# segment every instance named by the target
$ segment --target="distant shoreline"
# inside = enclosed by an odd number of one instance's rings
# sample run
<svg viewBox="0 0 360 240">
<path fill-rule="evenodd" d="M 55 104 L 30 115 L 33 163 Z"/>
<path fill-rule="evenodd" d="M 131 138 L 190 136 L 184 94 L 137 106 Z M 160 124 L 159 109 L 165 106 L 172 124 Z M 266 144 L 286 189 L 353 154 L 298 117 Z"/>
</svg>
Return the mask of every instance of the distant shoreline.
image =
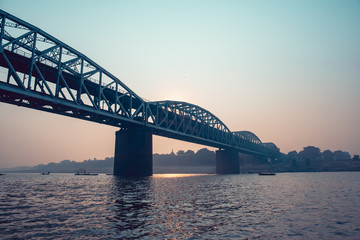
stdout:
<svg viewBox="0 0 360 240">
<path fill-rule="evenodd" d="M 319 148 L 308 146 L 301 153 L 291 152 L 286 155 L 279 152 L 278 156 L 273 158 L 269 163 L 267 159 L 258 159 L 249 157 L 245 155 L 240 156 L 240 173 L 254 173 L 271 171 L 278 172 L 332 172 L 355 171 L 360 171 L 360 160 L 357 154 L 352 159 L 348 153 L 340 151 L 336 151 L 332 153 L 328 150 L 321 153 Z M 153 174 L 162 173 L 216 173 L 216 153 L 205 148 L 195 152 L 190 150 L 186 151 L 171 152 L 170 154 L 153 154 Z M 40 173 L 44 172 L 61 173 L 74 173 L 78 172 L 103 173 L 113 173 L 114 157 L 108 157 L 103 160 L 93 159 L 89 159 L 82 162 L 77 162 L 68 160 L 64 160 L 58 163 L 53 162 L 46 164 L 41 164 L 34 166 L 7 168 L 0 169 L 0 172 L 9 173 Z M 314 156 L 310 154 L 313 151 L 318 152 Z"/>
<path fill-rule="evenodd" d="M 198 167 L 190 166 L 184 167 L 160 167 L 154 168 L 153 174 L 216 174 L 216 169 L 212 166 L 196 166 Z M 360 172 L 360 166 L 359 168 L 339 169 L 330 169 L 326 170 L 322 169 L 298 169 L 300 170 L 292 169 L 285 170 L 275 169 L 271 170 L 277 173 L 285 173 L 308 172 Z M 269 167 L 265 166 L 259 166 L 256 168 L 240 168 L 240 174 L 256 174 L 256 173 L 269 171 Z M 8 174 L 15 173 L 28 173 L 41 174 L 41 171 L 30 170 L 26 171 L 2 171 L 0 172 Z M 112 169 L 108 171 L 96 171 L 94 168 L 93 171 L 89 171 L 90 173 L 107 174 L 111 174 L 113 173 Z M 75 169 L 74 171 L 54 171 L 50 173 L 68 174 L 72 174 L 76 173 Z"/>
</svg>

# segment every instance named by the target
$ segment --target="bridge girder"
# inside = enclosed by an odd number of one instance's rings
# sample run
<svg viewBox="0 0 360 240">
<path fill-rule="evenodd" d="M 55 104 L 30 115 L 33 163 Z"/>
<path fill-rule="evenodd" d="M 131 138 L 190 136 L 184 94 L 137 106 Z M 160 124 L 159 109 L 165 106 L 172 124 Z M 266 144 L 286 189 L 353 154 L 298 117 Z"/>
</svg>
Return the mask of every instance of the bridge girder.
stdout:
<svg viewBox="0 0 360 240">
<path fill-rule="evenodd" d="M 145 107 L 144 101 L 121 81 L 86 56 L 38 28 L 5 12 L 0 10 L 1 37 L 0 62 L 0 66 L 8 69 L 6 79 L 6 81 L 0 81 L 1 84 L 6 84 L 6 92 L 14 94 L 20 90 L 23 92 L 23 98 L 30 102 L 32 95 L 37 94 L 47 106 L 51 106 L 46 99 L 48 97 L 57 101 L 75 107 L 92 109 L 121 118 L 127 121 L 128 119 L 136 121 L 136 119 L 144 113 Z"/>
<path fill-rule="evenodd" d="M 152 129 L 154 134 L 193 142 L 221 148 L 229 148 L 244 152 L 255 154 L 264 154 L 262 143 L 258 138 L 246 133 L 239 134 L 231 132 L 222 121 L 210 112 L 196 105 L 184 102 L 170 101 L 146 102 L 117 78 L 83 54 L 38 28 L 12 15 L 0 10 L 0 101 L 17 105 L 105 124 L 123 128 L 135 126 L 145 126 Z"/>
<path fill-rule="evenodd" d="M 209 141 L 219 142 L 231 146 L 232 136 L 231 132 L 223 122 L 210 112 L 196 105 L 184 102 L 176 101 L 158 101 L 156 102 L 149 102 L 147 110 L 148 124 L 171 131 L 175 131 L 185 135 L 189 135 L 193 137 L 206 139 Z"/>
</svg>

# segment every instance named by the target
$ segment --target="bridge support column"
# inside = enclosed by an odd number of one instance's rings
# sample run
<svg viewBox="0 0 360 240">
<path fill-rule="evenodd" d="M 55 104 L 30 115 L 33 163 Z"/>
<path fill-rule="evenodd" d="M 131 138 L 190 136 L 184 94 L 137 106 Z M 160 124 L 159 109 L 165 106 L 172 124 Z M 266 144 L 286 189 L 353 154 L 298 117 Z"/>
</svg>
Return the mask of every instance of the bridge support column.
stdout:
<svg viewBox="0 0 360 240">
<path fill-rule="evenodd" d="M 216 153 L 216 174 L 238 174 L 240 173 L 239 154 L 237 151 L 233 150 L 217 150 Z"/>
<path fill-rule="evenodd" d="M 144 127 L 133 127 L 135 128 L 122 129 L 116 132 L 115 150 L 114 163 L 114 175 L 125 176 L 150 176 L 153 174 L 152 143 L 152 134 L 150 130 Z"/>
</svg>

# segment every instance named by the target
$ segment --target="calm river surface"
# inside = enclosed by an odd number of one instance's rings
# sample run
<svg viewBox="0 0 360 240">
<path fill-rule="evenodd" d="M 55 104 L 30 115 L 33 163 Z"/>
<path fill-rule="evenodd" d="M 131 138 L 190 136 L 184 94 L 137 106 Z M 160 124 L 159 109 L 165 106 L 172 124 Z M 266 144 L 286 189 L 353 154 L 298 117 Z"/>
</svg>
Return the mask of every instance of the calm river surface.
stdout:
<svg viewBox="0 0 360 240">
<path fill-rule="evenodd" d="M 38 174 L 8 174 L 0 177 L 0 239 L 216 239 L 360 239 L 360 172 L 338 172 L 336 173 L 280 173 L 275 176 L 261 176 L 253 174 L 231 175 L 223 175 L 159 174 L 152 177 L 129 179 L 105 175 L 91 176 L 76 176 L 72 174 L 53 174 L 46 176 Z"/>
</svg>

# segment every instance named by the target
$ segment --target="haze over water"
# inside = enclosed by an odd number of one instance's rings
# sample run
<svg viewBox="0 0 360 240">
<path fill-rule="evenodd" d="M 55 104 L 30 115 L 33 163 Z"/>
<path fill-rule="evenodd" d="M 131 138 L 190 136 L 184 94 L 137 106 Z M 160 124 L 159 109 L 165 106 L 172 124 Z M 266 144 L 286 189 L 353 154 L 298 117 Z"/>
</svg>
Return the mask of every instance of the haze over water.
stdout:
<svg viewBox="0 0 360 240">
<path fill-rule="evenodd" d="M 310 145 L 334 151 L 340 149 L 357 155 L 360 150 L 360 80 L 360 6 L 359 1 L 320 0 L 316 1 L 209 1 L 163 1 L 84 1 L 45 1 L 1 0 L 0 8 L 34 25 L 86 55 L 117 77 L 140 96 L 151 101 L 168 100 L 186 101 L 208 110 L 224 122 L 231 131 L 247 130 L 253 132 L 264 142 L 273 142 L 285 153 Z M 52 174 L 48 176 L 37 174 L 8 174 L 0 177 L 0 239 L 235 239 L 358 239 L 360 235 L 360 172 L 341 173 L 280 173 L 275 176 L 241 175 L 156 175 L 152 177 L 131 179 L 104 175 L 92 176 L 76 176 L 72 174 Z M 0 103 L 0 168 L 62 161 L 66 159 L 78 161 L 95 157 L 99 159 L 113 156 L 115 128 Z M 154 153 L 168 153 L 172 151 L 201 147 L 154 136 Z M 0 75 L 6 73 L 0 68 Z"/>
<path fill-rule="evenodd" d="M 106 175 L 90 176 L 76 176 L 72 174 L 52 174 L 48 176 L 37 174 L 10 174 L 1 176 L 0 193 L 0 239 L 7 239 L 172 239 L 345 239 L 355 239 L 360 237 L 360 172 L 334 172 L 332 173 L 281 173 L 274 176 L 261 176 L 254 174 L 233 175 L 161 174 L 146 178 L 120 178 Z"/>
<path fill-rule="evenodd" d="M 36 0 L 0 0 L 0 8 L 41 29 L 89 57 L 119 79 L 140 96 L 151 101 L 164 100 L 186 101 L 204 108 L 214 114 L 232 131 L 248 130 L 254 133 L 264 142 L 274 142 L 284 154 L 293 150 L 300 151 L 307 146 L 317 146 L 323 151 L 327 149 L 348 151 L 352 155 L 360 153 L 360 67 L 360 3 L 356 0 L 293 0 L 258 1 L 254 0 L 196 0 L 171 1 L 161 0 L 112 1 L 64 0 L 60 2 Z M 91 158 L 103 159 L 114 155 L 114 136 L 116 128 L 0 103 L 0 168 L 41 164 L 51 161 L 58 162 L 66 159 L 80 161 Z M 154 154 L 188 149 L 197 150 L 204 147 L 154 136 Z M 0 68 L 0 75 L 5 73 Z"/>
</svg>

